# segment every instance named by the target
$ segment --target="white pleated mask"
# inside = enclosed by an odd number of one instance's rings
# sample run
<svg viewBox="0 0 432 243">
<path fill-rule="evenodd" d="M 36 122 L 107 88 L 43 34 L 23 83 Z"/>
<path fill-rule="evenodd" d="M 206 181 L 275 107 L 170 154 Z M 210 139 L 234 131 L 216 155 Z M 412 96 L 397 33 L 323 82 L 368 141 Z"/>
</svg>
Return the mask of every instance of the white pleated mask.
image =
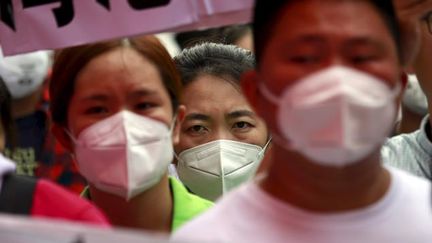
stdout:
<svg viewBox="0 0 432 243">
<path fill-rule="evenodd" d="M 277 121 L 281 136 L 274 134 L 275 142 L 288 149 L 299 151 L 314 162 L 322 165 L 340 167 L 352 164 L 364 158 L 380 146 L 392 130 L 396 113 L 395 99 L 400 89 L 399 82 L 393 90 L 383 81 L 378 79 L 371 75 L 344 66 L 334 66 L 310 75 L 283 91 L 279 98 L 268 90 L 264 84 L 260 81 L 260 90 L 267 99 L 278 106 Z"/>
<path fill-rule="evenodd" d="M 182 182 L 193 192 L 200 196 L 213 201 L 222 195 L 243 183 L 253 177 L 263 157 L 267 144 L 263 149 L 259 146 L 251 144 L 229 140 L 216 140 L 211 142 L 194 147 L 183 151 L 179 154 L 178 159 L 177 171 Z"/>
</svg>

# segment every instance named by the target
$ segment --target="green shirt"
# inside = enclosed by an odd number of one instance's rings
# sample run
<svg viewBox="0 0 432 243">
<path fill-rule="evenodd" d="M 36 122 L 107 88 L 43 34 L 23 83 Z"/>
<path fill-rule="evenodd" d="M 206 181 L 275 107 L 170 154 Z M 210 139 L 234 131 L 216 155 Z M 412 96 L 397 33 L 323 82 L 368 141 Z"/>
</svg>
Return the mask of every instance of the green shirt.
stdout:
<svg viewBox="0 0 432 243">
<path fill-rule="evenodd" d="M 172 231 L 176 230 L 182 225 L 195 217 L 209 208 L 214 204 L 207 200 L 197 196 L 188 192 L 184 185 L 173 177 L 169 177 L 170 184 L 173 195 L 174 208 L 173 209 L 173 214 Z"/>
<path fill-rule="evenodd" d="M 213 206 L 213 203 L 205 199 L 199 197 L 189 192 L 182 183 L 173 177 L 169 177 L 170 186 L 172 194 L 173 200 L 173 215 L 172 230 L 173 232 L 179 228 L 185 223 L 192 219 L 212 206 Z M 91 200 L 90 194 L 87 186 L 81 194 L 81 196 L 90 200 Z"/>
</svg>

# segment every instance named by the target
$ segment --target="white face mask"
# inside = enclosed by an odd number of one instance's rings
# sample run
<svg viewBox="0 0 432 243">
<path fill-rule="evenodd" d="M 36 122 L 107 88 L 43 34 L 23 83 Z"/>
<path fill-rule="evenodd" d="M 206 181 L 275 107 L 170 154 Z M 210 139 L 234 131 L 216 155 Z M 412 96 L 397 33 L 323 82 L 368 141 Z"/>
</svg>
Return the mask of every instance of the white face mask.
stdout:
<svg viewBox="0 0 432 243">
<path fill-rule="evenodd" d="M 428 106 L 427 99 L 421 88 L 416 75 L 414 75 L 410 74 L 409 76 L 408 74 L 408 84 L 404 92 L 402 101 L 403 105 L 409 109 L 410 111 L 414 112 L 419 115 L 423 116 L 427 114 L 428 112 Z"/>
<path fill-rule="evenodd" d="M 40 51 L 7 57 L 3 57 L 3 54 L 0 49 L 0 74 L 13 98 L 16 99 L 22 98 L 28 96 L 41 87 L 47 75 L 50 63 L 49 52 L 47 51 Z"/>
<path fill-rule="evenodd" d="M 379 147 L 393 128 L 396 111 L 395 98 L 400 88 L 400 84 L 392 91 L 385 83 L 368 74 L 345 67 L 335 66 L 315 73 L 296 83 L 282 93 L 281 97 L 277 97 L 268 90 L 264 84 L 260 83 L 260 89 L 264 96 L 278 106 L 277 122 L 283 137 L 278 139 L 277 134 L 273 134 L 275 142 L 288 149 L 297 150 L 319 165 L 340 167 L 352 164 L 366 157 Z"/>
<path fill-rule="evenodd" d="M 166 125 L 161 122 L 127 111 L 123 111 L 92 125 L 81 132 L 75 142 L 75 153 L 80 173 L 93 185 L 99 189 L 122 197 L 128 200 L 158 183 L 166 172 L 169 165 L 173 158 L 173 150 L 171 138 L 171 132 Z"/>
<path fill-rule="evenodd" d="M 254 175 L 263 157 L 265 150 L 259 146 L 246 143 L 228 140 L 217 140 L 182 151 L 178 157 L 177 171 L 182 182 L 193 192 L 200 196 L 213 201 L 223 194 L 236 187 L 248 180 Z"/>
</svg>

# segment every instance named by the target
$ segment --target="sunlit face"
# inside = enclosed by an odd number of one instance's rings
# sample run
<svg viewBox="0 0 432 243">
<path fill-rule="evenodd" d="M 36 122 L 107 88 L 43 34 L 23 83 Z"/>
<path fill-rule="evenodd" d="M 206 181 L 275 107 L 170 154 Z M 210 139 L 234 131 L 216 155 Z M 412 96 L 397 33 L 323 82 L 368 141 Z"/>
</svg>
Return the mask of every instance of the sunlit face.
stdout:
<svg viewBox="0 0 432 243">
<path fill-rule="evenodd" d="M 396 45 L 389 30 L 384 21 L 372 4 L 367 1 L 352 0 L 340 1 L 332 1 L 307 0 L 294 2 L 284 6 L 280 16 L 274 24 L 273 34 L 268 41 L 262 54 L 258 71 L 258 80 L 263 80 L 271 92 L 278 96 L 297 81 L 312 73 L 334 65 L 342 65 L 363 71 L 373 75 L 393 86 L 400 80 L 401 70 L 398 59 Z M 276 106 L 259 93 L 256 101 L 257 109 L 266 120 L 271 130 L 278 130 L 275 121 L 275 112 Z"/>
<path fill-rule="evenodd" d="M 157 120 L 169 126 L 171 125 L 173 117 L 173 112 L 169 95 L 163 84 L 163 82 L 155 65 L 131 48 L 118 48 L 101 55 L 89 62 L 79 74 L 75 82 L 74 93 L 70 102 L 68 112 L 68 128 L 76 138 L 84 128 L 86 128 L 123 110 L 128 110 L 137 114 Z"/>
<path fill-rule="evenodd" d="M 179 144 L 175 147 L 177 153 L 189 148 L 213 141 L 222 139 L 238 141 L 257 145 L 263 147 L 267 140 L 267 130 L 265 125 L 261 119 L 255 114 L 238 88 L 228 81 L 214 76 L 206 75 L 202 75 L 186 86 L 183 93 L 182 104 L 186 105 L 186 112 L 185 117 L 181 125 L 180 140 Z"/>
<path fill-rule="evenodd" d="M 432 33 L 429 31 L 427 23 L 424 20 L 422 23 L 421 34 L 422 38 L 421 39 L 421 45 L 420 50 L 415 60 L 414 65 L 414 70 L 421 85 L 427 96 L 431 101 L 432 89 L 432 48 Z"/>
</svg>

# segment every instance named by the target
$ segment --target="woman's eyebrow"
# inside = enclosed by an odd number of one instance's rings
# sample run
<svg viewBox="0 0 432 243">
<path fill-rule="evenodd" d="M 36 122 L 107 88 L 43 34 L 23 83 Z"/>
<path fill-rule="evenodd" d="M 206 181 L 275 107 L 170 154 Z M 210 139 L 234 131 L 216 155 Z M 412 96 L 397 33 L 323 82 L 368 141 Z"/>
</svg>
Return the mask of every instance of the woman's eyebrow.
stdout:
<svg viewBox="0 0 432 243">
<path fill-rule="evenodd" d="M 145 96 L 150 96 L 157 95 L 157 92 L 155 90 L 147 89 L 141 88 L 143 89 L 135 90 L 133 91 L 128 94 L 128 97 L 133 99 Z"/>
<path fill-rule="evenodd" d="M 210 120 L 210 116 L 200 113 L 191 113 L 187 115 L 186 114 L 185 121 L 195 120 L 208 121 Z"/>
<path fill-rule="evenodd" d="M 242 109 L 244 110 L 236 110 L 231 112 L 226 115 L 226 116 L 228 119 L 232 119 L 246 116 L 253 117 L 255 116 L 255 113 L 253 111 L 249 110 L 248 110 Z"/>
</svg>

